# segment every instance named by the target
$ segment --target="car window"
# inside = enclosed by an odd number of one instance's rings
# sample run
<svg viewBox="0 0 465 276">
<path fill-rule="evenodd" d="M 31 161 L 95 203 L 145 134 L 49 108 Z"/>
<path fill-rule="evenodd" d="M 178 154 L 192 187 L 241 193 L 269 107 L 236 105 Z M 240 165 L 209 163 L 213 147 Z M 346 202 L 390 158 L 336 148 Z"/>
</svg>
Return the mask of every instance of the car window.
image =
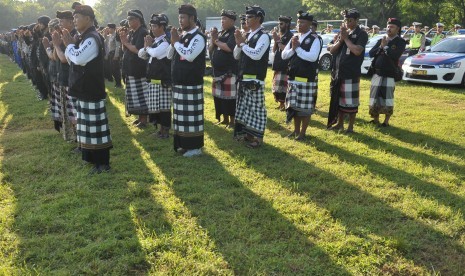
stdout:
<svg viewBox="0 0 465 276">
<path fill-rule="evenodd" d="M 436 45 L 431 48 L 431 52 L 440 52 L 461 53 L 465 53 L 465 38 L 450 38 L 442 41 Z"/>
<path fill-rule="evenodd" d="M 373 48 L 376 44 L 383 36 L 381 35 L 382 36 L 377 36 L 370 39 L 366 45 L 365 48 Z"/>
</svg>

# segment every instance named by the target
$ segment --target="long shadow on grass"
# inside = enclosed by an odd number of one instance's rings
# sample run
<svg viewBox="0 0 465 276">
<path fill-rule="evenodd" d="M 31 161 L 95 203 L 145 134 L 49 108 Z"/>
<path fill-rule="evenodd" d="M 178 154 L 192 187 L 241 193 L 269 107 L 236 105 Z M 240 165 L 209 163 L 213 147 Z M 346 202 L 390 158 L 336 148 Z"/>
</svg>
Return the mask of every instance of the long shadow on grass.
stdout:
<svg viewBox="0 0 465 276">
<path fill-rule="evenodd" d="M 171 162 L 160 161 L 154 153 L 151 158 L 161 169 L 168 179 L 173 179 L 173 188 L 176 196 L 182 200 L 199 222 L 202 227 L 208 230 L 208 236 L 214 240 L 216 246 L 235 273 L 240 275 L 255 274 L 295 274 L 318 275 L 324 274 L 343 275 L 349 274 L 344 268 L 334 263 L 323 250 L 309 241 L 306 235 L 297 229 L 293 224 L 274 209 L 272 203 L 260 198 L 243 185 L 239 179 L 233 176 L 212 156 L 205 154 L 203 156 L 190 159 L 179 156 Z M 224 129 L 210 135 L 224 135 Z M 206 121 L 207 131 L 211 129 L 211 123 Z M 143 144 L 147 148 L 151 148 L 150 144 Z"/>
<path fill-rule="evenodd" d="M 144 275 L 149 268 L 145 253 L 140 245 L 133 221 L 139 219 L 158 232 L 169 231 L 169 226 L 164 216 L 163 208 L 152 199 L 149 191 L 150 183 L 156 181 L 150 173 L 139 175 L 125 174 L 124 168 L 112 168 L 117 172 L 90 177 L 86 174 L 91 168 L 80 164 L 80 157 L 69 153 L 72 146 L 63 141 L 61 135 L 50 129 L 21 130 L 16 128 L 12 131 L 7 127 L 0 140 L 4 150 L 4 157 L 0 169 L 6 176 L 4 180 L 12 190 L 16 199 L 14 213 L 15 219 L 13 228 L 19 239 L 19 252 L 15 257 L 15 266 L 34 268 L 32 273 L 51 274 L 101 274 Z M 0 99 L 7 107 L 9 114 L 32 109 L 29 104 L 31 95 L 29 89 L 0 94 Z M 125 148 L 130 152 L 138 152 L 127 140 L 130 135 L 127 129 L 117 129 L 124 123 L 115 116 L 110 116 L 113 135 L 125 137 L 126 141 L 121 143 L 117 136 L 112 156 L 116 155 Z M 128 155 L 133 166 L 144 167 L 142 159 Z M 24 123 L 14 117 L 9 123 L 12 127 Z M 43 114 L 36 114 L 33 120 L 43 120 Z M 36 102 L 32 105 L 40 105 L 42 110 L 43 103 Z M 131 181 L 131 187 L 127 184 Z"/>
<path fill-rule="evenodd" d="M 323 274 L 344 275 L 349 274 L 344 268 L 334 263 L 322 249 L 309 242 L 307 236 L 301 232 L 289 221 L 280 214 L 273 208 L 272 203 L 262 199 L 245 187 L 243 183 L 224 169 L 224 165 L 211 156 L 207 155 L 192 159 L 176 156 L 172 152 L 172 141 L 146 139 L 148 131 L 143 131 L 136 135 L 141 145 L 150 156 L 154 163 L 159 167 L 166 178 L 173 181 L 172 188 L 178 198 L 182 200 L 203 228 L 208 229 L 208 236 L 214 240 L 216 246 L 233 271 L 239 275 L 254 274 L 301 274 L 314 275 Z M 207 132 L 211 129 L 211 123 L 206 121 Z M 224 135 L 224 129 L 212 135 Z M 123 96 L 119 95 L 115 98 L 121 102 Z M 147 226 L 147 231 L 158 231 Z M 206 93 L 207 99 L 212 97 Z M 166 156 L 159 157 L 160 153 Z M 166 152 L 167 147 L 171 153 Z"/>
<path fill-rule="evenodd" d="M 438 269 L 445 274 L 455 274 L 463 272 L 465 260 L 465 251 L 457 242 L 429 226 L 408 217 L 397 209 L 393 208 L 374 196 L 339 178 L 331 173 L 317 168 L 271 145 L 265 144 L 260 150 L 254 152 L 247 157 L 248 163 L 254 170 L 280 182 L 288 189 L 303 193 L 322 208 L 329 210 L 334 218 L 348 228 L 350 232 L 366 238 L 366 231 L 393 240 L 397 242 L 397 250 L 406 258 L 412 260 L 415 264 L 430 268 Z M 317 148 L 350 163 L 363 164 L 375 172 L 381 173 L 382 168 L 377 168 L 378 164 L 371 164 L 372 160 L 368 160 L 320 140 L 314 138 Z M 230 148 L 218 142 L 220 149 L 231 152 L 233 156 L 240 156 L 242 151 L 234 147 Z M 273 160 L 264 161 L 260 154 L 260 151 L 273 152 Z M 292 171 L 301 171 L 302 175 L 291 175 L 283 168 L 286 164 L 293 167 Z M 384 169 L 397 173 L 401 172 L 384 167 Z M 269 119 L 268 124 L 278 124 Z M 404 175 L 410 179 L 417 181 L 410 176 Z M 383 174 L 384 177 L 392 177 L 387 174 Z M 296 187 L 294 183 L 300 183 Z M 215 141 L 217 137 L 212 137 Z M 392 181 L 401 179 L 397 178 Z"/>
<path fill-rule="evenodd" d="M 419 194 L 428 196 L 433 198 L 445 206 L 449 206 L 453 209 L 459 209 L 464 219 L 465 217 L 465 201 L 462 197 L 450 192 L 450 191 L 431 182 L 425 181 L 417 177 L 403 171 L 383 164 L 379 162 L 338 148 L 337 151 L 341 152 L 340 156 L 346 161 L 350 163 L 360 164 L 368 167 L 369 170 L 403 187 L 410 187 L 415 189 Z M 429 155 L 391 144 L 360 133 L 356 134 L 357 141 L 365 144 L 370 148 L 374 150 L 382 149 L 391 152 L 392 154 L 408 160 L 412 160 L 424 166 L 432 165 L 446 171 L 450 171 L 460 179 L 465 178 L 465 172 L 463 168 L 457 164 L 435 158 Z M 323 146 L 324 149 L 328 148 L 330 145 L 317 138 L 311 138 L 318 145 L 317 147 Z M 323 126 L 318 122 L 314 122 L 314 126 Z M 276 124 L 274 121 L 270 124 Z"/>
<path fill-rule="evenodd" d="M 424 145 L 436 152 L 443 152 L 449 155 L 459 158 L 463 159 L 464 157 L 463 152 L 465 152 L 465 147 L 460 145 L 435 138 L 429 135 L 420 133 L 418 132 L 414 132 L 391 125 L 386 128 L 381 128 L 378 130 L 382 133 L 393 137 L 400 141 L 410 144 L 414 146 L 421 147 Z M 366 124 L 369 124 L 369 121 L 360 118 L 356 121 Z"/>
</svg>

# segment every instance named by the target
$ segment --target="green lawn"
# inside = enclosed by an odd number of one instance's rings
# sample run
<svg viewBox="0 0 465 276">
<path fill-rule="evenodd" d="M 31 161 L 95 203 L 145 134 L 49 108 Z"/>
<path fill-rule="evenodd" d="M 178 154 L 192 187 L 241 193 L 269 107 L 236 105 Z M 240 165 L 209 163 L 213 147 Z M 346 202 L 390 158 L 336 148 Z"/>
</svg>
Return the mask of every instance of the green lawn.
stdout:
<svg viewBox="0 0 465 276">
<path fill-rule="evenodd" d="M 89 167 L 82 164 L 80 157 L 69 152 L 75 145 L 65 142 L 53 128 L 46 102 L 37 100 L 30 83 L 8 58 L 0 56 L 0 275 L 40 274 L 45 275 L 95 274 L 132 275 L 158 274 L 185 275 L 235 274 L 240 275 L 422 275 L 426 274 L 465 275 L 465 94 L 461 88 L 401 83 L 397 86 L 395 113 L 388 128 L 378 128 L 368 123 L 369 80 L 362 80 L 361 104 L 353 136 L 325 130 L 329 98 L 329 75 L 321 72 L 317 108 L 309 129 L 310 139 L 300 143 L 286 138 L 291 128 L 284 124 L 285 114 L 277 110 L 270 89 L 269 72 L 266 92 L 268 116 L 265 144 L 259 149 L 251 150 L 232 139 L 232 130 L 215 125 L 213 101 L 211 95 L 211 78 L 205 77 L 206 126 L 204 155 L 194 158 L 183 158 L 174 153 L 171 140 L 160 140 L 153 137 L 154 127 L 141 131 L 130 124 L 134 118 L 124 116 L 124 91 L 109 84 L 108 110 L 114 146 L 111 152 L 112 173 L 88 176 Z"/>
</svg>

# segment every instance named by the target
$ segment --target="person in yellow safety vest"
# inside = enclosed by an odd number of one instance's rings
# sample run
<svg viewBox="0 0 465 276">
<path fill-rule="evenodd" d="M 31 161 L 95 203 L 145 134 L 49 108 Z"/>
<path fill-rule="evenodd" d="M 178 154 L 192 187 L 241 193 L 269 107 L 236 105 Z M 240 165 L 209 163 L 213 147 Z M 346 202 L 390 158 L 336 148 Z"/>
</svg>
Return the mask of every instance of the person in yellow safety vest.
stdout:
<svg viewBox="0 0 465 276">
<path fill-rule="evenodd" d="M 372 30 L 373 31 L 369 32 L 369 39 L 370 39 L 379 34 L 380 29 L 379 26 L 375 25 L 372 25 Z"/>
<path fill-rule="evenodd" d="M 440 42 L 440 41 L 446 37 L 444 33 L 443 32 L 444 28 L 444 24 L 440 23 L 436 23 L 436 28 L 433 29 L 436 29 L 436 33 L 433 37 L 431 41 L 431 46 L 433 46 Z"/>
<path fill-rule="evenodd" d="M 409 49 L 409 56 L 415 55 L 416 54 L 420 51 L 424 51 L 425 49 L 425 44 L 426 38 L 425 34 L 421 31 L 421 26 L 422 24 L 417 22 L 413 22 L 412 24 L 413 26 L 409 28 L 409 30 L 405 32 L 403 36 L 403 38 L 408 34 L 410 29 L 411 30 L 415 30 L 414 31 L 410 38 Z"/>
</svg>

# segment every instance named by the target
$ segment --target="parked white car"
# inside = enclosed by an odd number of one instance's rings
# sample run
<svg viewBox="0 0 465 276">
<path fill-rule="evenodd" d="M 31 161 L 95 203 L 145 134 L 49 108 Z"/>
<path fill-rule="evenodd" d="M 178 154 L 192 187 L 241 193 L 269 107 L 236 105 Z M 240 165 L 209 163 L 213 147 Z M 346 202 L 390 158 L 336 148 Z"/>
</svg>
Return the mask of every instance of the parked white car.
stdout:
<svg viewBox="0 0 465 276">
<path fill-rule="evenodd" d="M 459 35 L 446 38 L 434 46 L 428 51 L 417 54 L 406 59 L 402 66 L 404 72 L 403 79 L 408 81 L 417 82 L 443 84 L 460 84 L 465 87 L 465 35 Z"/>
</svg>

